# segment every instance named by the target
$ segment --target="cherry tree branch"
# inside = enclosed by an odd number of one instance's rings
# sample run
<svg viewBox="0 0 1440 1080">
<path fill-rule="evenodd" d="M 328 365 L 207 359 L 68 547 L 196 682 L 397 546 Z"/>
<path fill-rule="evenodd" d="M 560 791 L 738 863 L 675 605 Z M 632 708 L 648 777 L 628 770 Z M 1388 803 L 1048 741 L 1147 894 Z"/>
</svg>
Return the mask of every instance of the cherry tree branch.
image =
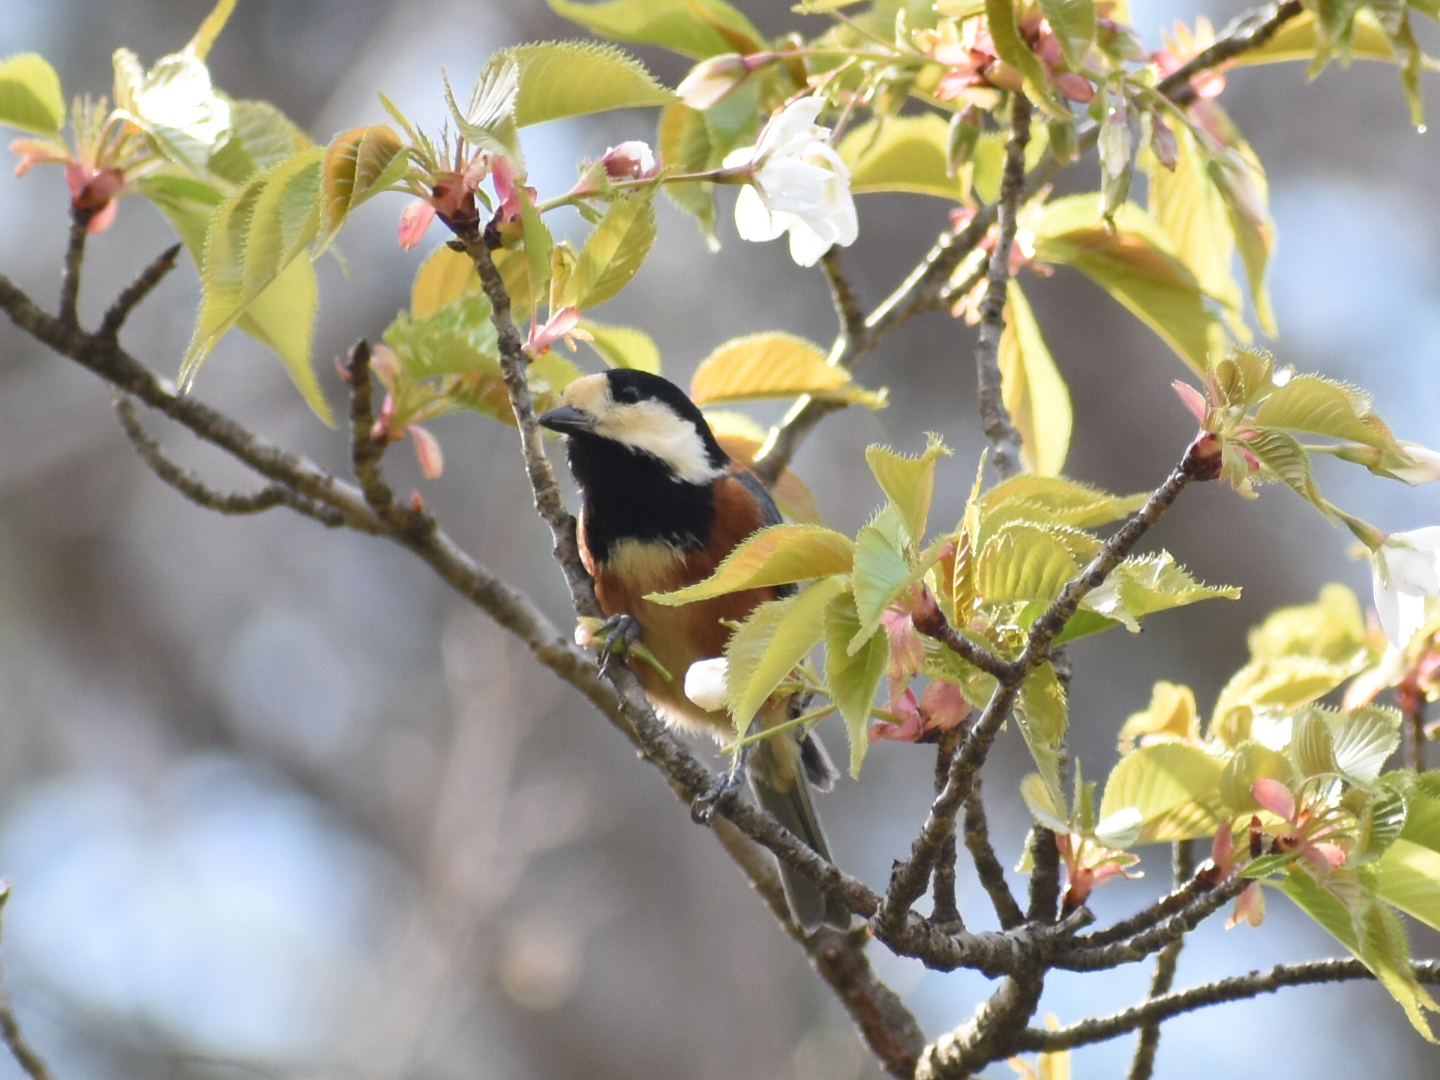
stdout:
<svg viewBox="0 0 1440 1080">
<path fill-rule="evenodd" d="M 78 328 L 77 308 L 86 239 L 88 234 L 88 227 L 94 215 L 92 211 L 72 207 L 67 246 L 64 258 L 62 282 L 58 306 L 58 316 L 60 323 L 69 328 Z"/>
<path fill-rule="evenodd" d="M 1216 41 L 1159 82 L 1155 89 L 1179 105 L 1188 105 L 1197 95 L 1190 81 L 1198 74 L 1216 68 L 1242 54 L 1265 44 L 1288 22 L 1303 13 L 1304 6 L 1301 0 L 1278 0 L 1272 4 L 1240 14 L 1224 29 Z"/>
<path fill-rule="evenodd" d="M 1006 880 L 1004 868 L 990 843 L 987 820 L 981 793 L 981 780 L 977 775 L 964 804 L 964 839 L 975 866 L 978 879 L 990 898 L 1002 929 L 1008 930 L 1025 922 L 1025 917 Z"/>
<path fill-rule="evenodd" d="M 128 316 L 150 293 L 173 268 L 183 245 L 176 243 L 157 256 L 130 285 L 125 288 L 106 312 L 96 333 L 101 339 L 114 339 Z"/>
<path fill-rule="evenodd" d="M 1160 1020 L 1152 1020 L 1140 1025 L 1129 1080 L 1151 1080 L 1161 1032 Z M 1148 997 L 1153 1000 L 1167 994 L 1172 990 L 1179 957 L 1186 940 L 1182 937 L 1171 942 L 1158 953 Z M 1194 876 L 1193 841 L 1183 840 L 1175 843 L 1173 851 L 1174 882 L 1180 887 Z"/>
<path fill-rule="evenodd" d="M 30 1080 L 52 1080 L 52 1075 L 45 1061 L 33 1048 L 24 1036 L 14 1012 L 12 1003 L 8 993 L 0 988 L 0 1036 L 14 1059 Z M 0 913 L 10 897 L 10 886 L 8 882 L 0 882 Z"/>
</svg>

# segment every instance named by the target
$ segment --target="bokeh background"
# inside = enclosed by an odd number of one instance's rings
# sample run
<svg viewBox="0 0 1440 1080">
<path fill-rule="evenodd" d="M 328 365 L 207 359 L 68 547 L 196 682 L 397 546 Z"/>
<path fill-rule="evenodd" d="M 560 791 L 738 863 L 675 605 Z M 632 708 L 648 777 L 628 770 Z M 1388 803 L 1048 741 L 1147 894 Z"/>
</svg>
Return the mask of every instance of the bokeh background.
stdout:
<svg viewBox="0 0 1440 1080">
<path fill-rule="evenodd" d="M 400 549 L 279 512 L 233 521 L 196 509 L 152 477 L 127 448 L 98 381 L 22 337 L 0 325 L 0 872 L 14 883 L 4 927 L 5 988 L 58 1080 L 262 1076 L 567 1078 L 874 1077 L 842 1014 L 723 854 L 614 731 Z M 1234 73 L 1224 101 L 1268 165 L 1280 238 L 1272 276 L 1282 361 L 1364 384 L 1402 438 L 1440 445 L 1440 218 L 1435 211 L 1436 140 L 1410 128 L 1393 70 L 1361 63 L 1305 85 L 1299 66 Z M 493 49 L 522 40 L 580 36 L 538 0 L 243 0 L 211 57 L 217 84 L 235 97 L 269 97 L 320 141 L 346 126 L 382 121 L 379 88 L 433 133 L 443 122 L 440 69 L 463 87 Z M 1189 492 L 1153 535 L 1205 580 L 1243 585 L 1245 598 L 1152 618 L 1139 637 L 1118 633 L 1074 647 L 1073 736 L 1088 777 L 1109 769 L 1117 727 L 1161 677 L 1192 684 L 1204 710 L 1245 654 L 1244 630 L 1275 605 L 1310 601 L 1326 580 L 1369 591 L 1346 539 L 1285 491 L 1267 489 L 1255 504 L 1211 486 Z M 1071 474 L 1118 491 L 1149 489 L 1162 480 L 1193 430 L 1168 385 L 1187 373 L 1162 344 L 1076 274 L 1025 282 L 1076 403 Z M 796 461 L 830 524 L 853 531 L 879 502 L 860 455 L 872 441 L 918 450 L 926 430 L 940 431 L 957 455 L 943 466 L 934 519 L 956 519 L 983 443 L 975 417 L 970 329 L 932 314 L 897 332 L 859 377 L 892 390 L 891 408 L 827 419 Z M 1373 985 L 1309 989 L 1190 1016 L 1165 1028 L 1158 1076 L 1434 1076 L 1440 1060 Z M 678 381 L 720 340 L 775 327 L 828 342 L 834 320 L 818 273 L 796 269 L 783 248 L 739 242 L 722 205 L 722 252 L 708 255 L 693 224 L 666 205 L 655 255 L 604 317 L 648 329 Z M 506 428 L 463 415 L 434 423 L 449 462 L 443 480 L 423 483 L 404 444 L 386 460 L 399 490 L 418 486 L 451 533 L 503 577 L 530 590 L 562 626 L 570 616 Z M 68 93 L 109 91 L 111 50 L 128 45 L 147 63 L 185 43 L 209 0 L 2 0 L 0 54 L 37 49 L 55 63 Z M 342 240 L 349 276 L 326 260 L 315 356 L 333 402 L 342 397 L 329 363 L 360 336 L 376 337 L 403 305 L 417 258 L 394 244 L 398 197 L 364 206 Z M 837 856 L 874 885 L 907 847 L 929 797 L 929 753 L 885 743 L 822 807 Z M 343 441 L 309 415 L 272 357 L 235 335 L 209 360 L 195 391 L 273 439 L 344 472 Z M 66 229 L 66 192 L 56 169 L 0 181 L 0 271 L 53 305 Z M 945 224 L 946 207 L 930 199 L 883 196 L 861 200 L 861 239 L 845 260 L 866 302 L 882 297 Z M 1179 984 L 1336 951 L 1324 934 L 1277 900 L 1262 930 L 1203 928 L 1181 958 Z M 81 312 L 90 319 L 169 239 L 158 213 L 127 199 L 113 230 L 90 245 Z M 653 113 L 551 124 L 526 133 L 528 162 L 543 193 L 567 187 L 577 158 L 652 132 Z M 169 374 L 186 346 L 199 291 L 185 261 L 126 328 L 127 347 Z M 934 1036 L 967 1016 L 989 989 L 980 976 L 941 976 L 877 953 L 875 961 Z M 1328 469 L 1320 477 L 1329 497 L 1393 530 L 1440 522 L 1438 494 Z M 1149 971 L 1135 965 L 1102 977 L 1054 976 L 1042 1007 L 1066 1023 L 1142 997 Z M 1027 763 L 1014 733 L 1003 738 L 986 791 L 1003 859 L 1014 862 L 1028 819 L 1013 790 Z M 1155 851 L 1143 882 L 1108 886 L 1094 900 L 1102 917 L 1132 911 L 1166 886 L 1165 852 Z M 1172 19 L 1234 14 L 1187 0 L 1134 0 L 1135 22 L 1153 48 Z M 217 455 L 154 421 L 171 452 L 221 485 L 249 482 Z M 1121 1076 L 1131 1049 L 1127 1040 L 1076 1054 L 1078 1077 Z M 991 924 L 983 893 L 962 874 L 962 912 L 974 927 Z M 739 3 L 768 32 L 790 26 L 785 4 Z M 645 54 L 671 86 L 685 69 L 673 56 Z M 1094 186 L 1093 163 L 1067 182 Z"/>
</svg>

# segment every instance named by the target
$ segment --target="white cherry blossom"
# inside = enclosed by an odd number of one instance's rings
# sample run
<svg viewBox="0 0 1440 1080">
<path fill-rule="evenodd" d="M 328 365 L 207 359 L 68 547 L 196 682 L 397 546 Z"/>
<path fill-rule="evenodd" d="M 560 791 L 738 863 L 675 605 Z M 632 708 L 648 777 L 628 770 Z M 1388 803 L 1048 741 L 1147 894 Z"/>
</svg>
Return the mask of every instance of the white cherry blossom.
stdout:
<svg viewBox="0 0 1440 1080">
<path fill-rule="evenodd" d="M 1375 606 L 1381 625 L 1390 641 L 1398 648 L 1403 648 L 1426 621 L 1426 599 L 1440 594 L 1440 525 L 1390 534 L 1372 554 L 1372 580 Z"/>
</svg>

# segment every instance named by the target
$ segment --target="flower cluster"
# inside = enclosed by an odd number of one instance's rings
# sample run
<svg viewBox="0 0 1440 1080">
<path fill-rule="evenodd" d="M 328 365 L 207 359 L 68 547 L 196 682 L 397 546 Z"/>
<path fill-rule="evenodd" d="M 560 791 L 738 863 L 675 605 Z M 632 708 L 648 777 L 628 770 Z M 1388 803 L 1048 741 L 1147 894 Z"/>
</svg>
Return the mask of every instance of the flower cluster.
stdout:
<svg viewBox="0 0 1440 1080">
<path fill-rule="evenodd" d="M 935 96 L 940 101 L 964 100 L 977 105 L 994 105 L 994 90 L 1021 91 L 1024 82 L 1022 73 L 1002 60 L 991 34 L 979 15 L 958 22 L 952 18 L 941 19 L 935 28 L 916 31 L 914 37 L 916 46 L 929 57 L 947 68 L 936 87 Z M 1050 22 L 1037 13 L 1023 18 L 1019 25 L 1021 35 L 1039 59 L 1048 81 L 1064 98 L 1083 104 L 1090 102 L 1096 93 L 1094 84 L 1083 75 L 1069 70 Z"/>
</svg>

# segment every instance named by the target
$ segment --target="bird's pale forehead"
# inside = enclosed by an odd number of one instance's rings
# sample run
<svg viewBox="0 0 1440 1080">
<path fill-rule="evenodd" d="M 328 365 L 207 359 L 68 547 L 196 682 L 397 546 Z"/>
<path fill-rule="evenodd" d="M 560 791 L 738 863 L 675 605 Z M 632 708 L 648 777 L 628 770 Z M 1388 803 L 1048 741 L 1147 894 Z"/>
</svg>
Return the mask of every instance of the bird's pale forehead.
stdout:
<svg viewBox="0 0 1440 1080">
<path fill-rule="evenodd" d="M 592 415 L 599 415 L 610 401 L 608 377 L 603 373 L 580 377 L 568 385 L 562 396 L 563 403 L 580 409 Z"/>
</svg>

